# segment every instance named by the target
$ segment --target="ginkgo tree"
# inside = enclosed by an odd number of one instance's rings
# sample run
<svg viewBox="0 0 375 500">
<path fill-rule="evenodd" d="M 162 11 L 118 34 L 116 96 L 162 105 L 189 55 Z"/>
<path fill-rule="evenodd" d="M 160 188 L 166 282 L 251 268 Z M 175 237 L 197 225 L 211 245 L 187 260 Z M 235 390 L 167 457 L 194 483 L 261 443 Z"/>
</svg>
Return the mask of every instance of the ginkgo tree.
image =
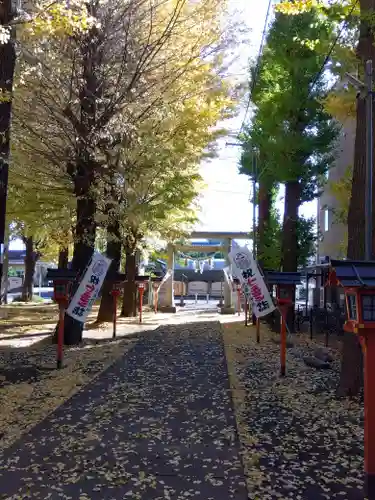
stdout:
<svg viewBox="0 0 375 500">
<path fill-rule="evenodd" d="M 8 168 L 10 148 L 11 121 L 14 84 L 14 76 L 17 53 L 24 50 L 23 42 L 24 38 L 38 38 L 40 44 L 45 46 L 46 39 L 70 36 L 89 30 L 94 20 L 88 15 L 85 2 L 80 0 L 74 0 L 70 2 L 51 2 L 43 0 L 27 5 L 31 8 L 31 12 L 21 11 L 21 2 L 14 2 L 10 0 L 4 0 L 0 5 L 0 64 L 1 68 L 0 89 L 0 251 L 2 252 L 5 234 L 5 219 L 8 177 Z M 3 266 L 1 257 L 0 260 L 0 282 L 2 282 Z M 37 56 L 34 60 L 39 61 Z"/>
<path fill-rule="evenodd" d="M 284 271 L 296 271 L 298 264 L 298 211 L 301 204 L 317 196 L 319 179 L 329 167 L 334 158 L 332 152 L 338 133 L 338 128 L 325 110 L 321 101 L 326 89 L 325 77 L 319 73 L 323 57 L 315 44 L 309 45 L 304 39 L 318 39 L 325 44 L 333 38 L 330 28 L 320 21 L 316 12 L 307 12 L 291 18 L 282 13 L 277 13 L 267 36 L 267 42 L 259 66 L 259 73 L 252 96 L 255 108 L 252 120 L 243 136 L 244 151 L 258 150 L 260 161 L 260 173 L 261 183 L 267 181 L 270 189 L 276 184 L 285 184 L 285 203 L 282 242 L 282 267 Z M 243 155 L 243 166 L 249 168 L 246 155 Z"/>
<path fill-rule="evenodd" d="M 154 125 L 188 101 L 190 92 L 203 95 L 208 92 L 223 92 L 218 84 L 219 78 L 226 67 L 225 52 L 235 34 L 230 26 L 222 26 L 226 5 L 225 0 L 206 0 L 202 2 L 170 1 L 159 1 L 148 4 L 140 0 L 117 0 L 113 2 L 97 2 L 86 4 L 89 18 L 95 19 L 88 30 L 65 38 L 51 37 L 42 44 L 39 37 L 28 38 L 20 66 L 19 91 L 24 98 L 15 119 L 23 131 L 24 145 L 31 155 L 36 153 L 44 157 L 71 180 L 72 192 L 76 199 L 73 268 L 79 273 L 85 269 L 95 247 L 96 230 L 102 214 L 98 208 L 111 190 L 110 178 L 117 178 L 118 150 L 125 148 L 129 151 L 136 149 L 139 125 L 153 113 Z M 199 78 L 196 85 L 189 91 L 189 73 L 197 75 L 206 71 L 218 79 L 198 90 Z M 81 334 L 76 324 L 70 324 L 67 320 L 67 332 L 71 332 L 69 342 L 79 342 Z M 110 211 L 115 211 L 116 205 L 112 196 Z M 184 138 L 189 145 L 190 137 Z"/>
<path fill-rule="evenodd" d="M 356 70 L 360 79 L 364 79 L 366 62 L 370 60 L 375 61 L 374 15 L 375 7 L 375 0 L 360 0 L 334 1 L 327 4 L 320 1 L 300 0 L 299 2 L 283 1 L 278 8 L 291 15 L 317 7 L 327 20 L 334 19 L 341 23 L 343 36 L 348 32 L 347 28 L 353 19 L 357 22 L 358 29 L 356 33 L 355 54 L 357 58 Z M 354 161 L 350 200 L 348 212 L 348 238 L 347 257 L 351 259 L 363 259 L 365 255 L 365 197 L 366 173 L 365 168 L 366 108 L 364 99 L 356 99 L 356 131 Z M 361 386 L 363 377 L 362 362 L 362 351 L 357 335 L 346 334 L 344 343 L 340 382 L 338 389 L 338 396 L 350 396 L 358 394 Z M 372 217 L 375 223 L 375 210 Z"/>
<path fill-rule="evenodd" d="M 127 138 L 125 143 L 117 149 L 116 183 L 119 188 L 112 191 L 112 195 L 119 203 L 110 202 L 107 196 L 102 207 L 98 206 L 104 222 L 113 231 L 108 231 L 109 239 L 107 249 L 111 248 L 117 261 L 115 268 L 119 267 L 119 247 L 122 243 L 126 255 L 127 291 L 124 295 L 123 315 L 134 314 L 135 288 L 135 250 L 146 236 L 154 235 L 172 241 L 187 229 L 196 219 L 193 203 L 198 194 L 202 184 L 199 172 L 199 164 L 202 158 L 214 155 L 215 140 L 224 133 L 223 129 L 213 127 L 218 123 L 233 115 L 236 108 L 236 89 L 223 80 L 207 66 L 190 71 L 183 83 L 177 82 L 169 88 L 165 103 L 155 108 L 144 118 Z M 108 309 L 104 305 L 104 294 L 98 320 L 108 319 Z M 116 216 L 118 221 L 117 226 L 113 226 Z M 113 241 L 115 237 L 118 241 L 117 248 Z M 106 210 L 109 202 L 112 209 Z"/>
<path fill-rule="evenodd" d="M 12 235 L 20 238 L 25 243 L 25 272 L 22 299 L 26 302 L 31 300 L 36 261 L 41 257 L 50 262 L 57 262 L 67 264 L 67 250 L 72 243 L 72 231 L 74 207 L 74 201 L 69 189 L 69 179 L 59 178 L 57 182 L 53 169 L 53 165 L 48 164 L 45 159 L 37 156 L 27 156 L 23 154 L 22 143 L 18 142 L 17 122 L 13 129 L 12 156 L 12 167 L 9 178 L 9 191 L 7 217 L 7 222 L 13 226 Z"/>
</svg>

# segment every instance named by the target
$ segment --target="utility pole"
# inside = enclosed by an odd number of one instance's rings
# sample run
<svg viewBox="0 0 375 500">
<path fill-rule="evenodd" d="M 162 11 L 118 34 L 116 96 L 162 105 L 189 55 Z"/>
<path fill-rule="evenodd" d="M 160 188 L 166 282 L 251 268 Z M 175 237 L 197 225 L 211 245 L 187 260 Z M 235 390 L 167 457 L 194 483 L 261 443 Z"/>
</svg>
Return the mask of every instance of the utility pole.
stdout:
<svg viewBox="0 0 375 500">
<path fill-rule="evenodd" d="M 365 67 L 365 83 L 349 73 L 345 74 L 351 84 L 359 91 L 357 97 L 366 100 L 366 168 L 365 191 L 365 260 L 372 260 L 372 247 L 373 223 L 372 219 L 373 179 L 373 60 L 367 60 Z"/>
<path fill-rule="evenodd" d="M 16 10 L 17 6 L 13 4 L 12 0 L 2 0 L 0 3 L 0 93 L 1 97 L 0 102 L 0 284 L 3 279 L 4 253 L 6 225 L 6 209 L 8 186 L 9 154 L 10 154 L 10 130 L 12 106 L 13 79 L 16 60 L 16 55 L 13 34 L 13 29 L 10 24 L 16 15 Z"/>
<path fill-rule="evenodd" d="M 254 258 L 256 258 L 256 192 L 257 176 L 258 178 L 257 171 L 257 152 L 254 148 L 252 151 L 252 181 L 253 179 L 252 186 L 253 207 L 252 222 L 253 243 L 252 247 L 253 253 Z M 226 142 L 226 146 L 236 146 L 241 147 L 244 146 L 240 143 L 234 143 Z"/>
<path fill-rule="evenodd" d="M 253 147 L 252 154 L 253 180 L 253 198 L 252 203 L 253 207 L 253 219 L 252 223 L 253 241 L 253 256 L 255 260 L 257 256 L 257 249 L 256 242 L 257 238 L 256 231 L 256 194 L 257 188 L 256 190 L 257 178 L 257 152 Z M 255 314 L 252 314 L 252 325 L 255 326 L 257 320 Z"/>
<path fill-rule="evenodd" d="M 253 254 L 255 260 L 256 258 L 257 253 L 256 240 L 257 240 L 256 235 L 256 197 L 257 191 L 256 193 L 257 175 L 257 159 L 255 150 L 253 150 L 252 160 L 253 170 L 253 189 L 252 187 L 253 195 L 253 218 L 252 222 L 253 242 Z"/>
</svg>

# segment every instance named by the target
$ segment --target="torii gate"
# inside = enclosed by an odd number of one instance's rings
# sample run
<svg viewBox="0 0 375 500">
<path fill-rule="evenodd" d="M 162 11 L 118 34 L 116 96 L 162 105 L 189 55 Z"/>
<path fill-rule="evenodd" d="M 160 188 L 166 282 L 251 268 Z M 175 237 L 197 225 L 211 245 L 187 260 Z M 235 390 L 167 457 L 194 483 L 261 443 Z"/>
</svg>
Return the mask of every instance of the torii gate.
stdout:
<svg viewBox="0 0 375 500">
<path fill-rule="evenodd" d="M 176 251 L 188 252 L 192 251 L 197 252 L 221 252 L 225 254 L 227 266 L 231 266 L 227 255 L 231 252 L 232 240 L 240 239 L 247 240 L 252 240 L 250 233 L 240 232 L 225 232 L 195 231 L 190 234 L 189 239 L 207 239 L 222 240 L 222 244 L 217 246 L 199 245 L 177 244 L 169 243 L 167 247 L 167 252 L 168 256 L 167 265 L 168 269 L 174 269 L 174 256 Z M 171 277 L 165 284 L 166 289 L 164 297 L 164 305 L 158 309 L 164 312 L 176 312 L 176 309 L 173 298 L 173 273 Z M 224 306 L 221 310 L 221 314 L 234 314 L 234 309 L 232 299 L 232 291 L 226 281 L 224 283 Z"/>
</svg>

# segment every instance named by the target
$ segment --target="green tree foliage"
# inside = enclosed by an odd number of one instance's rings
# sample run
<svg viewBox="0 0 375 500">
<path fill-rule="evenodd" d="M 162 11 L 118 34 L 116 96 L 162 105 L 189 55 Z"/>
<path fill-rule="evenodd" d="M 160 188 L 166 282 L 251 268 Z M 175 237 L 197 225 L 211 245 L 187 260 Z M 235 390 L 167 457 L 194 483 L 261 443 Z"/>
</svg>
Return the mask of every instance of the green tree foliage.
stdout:
<svg viewBox="0 0 375 500">
<path fill-rule="evenodd" d="M 328 187 L 331 192 L 338 202 L 338 207 L 334 210 L 334 214 L 336 221 L 340 223 L 347 224 L 348 219 L 348 215 L 350 200 L 352 179 L 353 173 L 353 168 L 350 164 L 346 169 L 344 174 L 342 178 L 338 181 L 328 181 Z"/>
<path fill-rule="evenodd" d="M 316 251 L 316 243 L 317 239 L 316 228 L 316 220 L 314 217 L 306 218 L 299 216 L 297 223 L 298 253 L 298 267 L 303 268 L 308 264 L 311 258 L 315 255 Z"/>
<path fill-rule="evenodd" d="M 294 14 L 318 7 L 327 19 L 338 14 L 345 23 L 353 17 L 359 26 L 356 39 L 356 69 L 361 79 L 364 75 L 366 60 L 375 60 L 374 18 L 375 4 L 374 0 L 348 0 L 344 2 L 337 0 L 328 4 L 314 0 L 301 0 L 297 2 L 285 1 L 279 6 L 288 14 Z M 351 259 L 364 259 L 365 225 L 365 195 L 364 191 L 366 175 L 365 170 L 365 150 L 364 146 L 366 134 L 366 106 L 361 98 L 356 104 L 356 119 L 357 127 L 356 131 L 355 150 L 350 201 L 348 211 L 348 234 L 347 257 Z M 362 349 L 357 335 L 346 335 L 343 350 L 340 381 L 338 392 L 338 396 L 349 396 L 358 395 L 363 378 L 362 361 Z"/>
<path fill-rule="evenodd" d="M 261 244 L 262 251 L 258 251 L 258 260 L 262 262 L 264 268 L 276 270 L 280 269 L 281 263 L 281 241 L 282 225 L 280 222 L 280 214 L 273 204 L 270 208 L 269 224 L 265 230 Z"/>
<path fill-rule="evenodd" d="M 314 43 L 306 43 L 306 40 L 319 40 L 323 43 L 328 43 L 333 35 L 330 25 L 320 19 L 316 10 L 293 16 L 278 13 L 270 29 L 261 62 L 258 76 L 253 94 L 254 114 L 250 125 L 243 136 L 244 149 L 256 148 L 260 154 L 262 170 L 271 183 L 285 185 L 285 206 L 282 236 L 282 268 L 287 271 L 296 271 L 303 247 L 298 244 L 298 228 L 305 230 L 306 226 L 299 223 L 298 212 L 299 206 L 304 202 L 313 200 L 318 194 L 320 179 L 335 159 L 332 151 L 338 132 L 338 127 L 324 108 L 322 101 L 327 85 L 323 75 L 318 75 L 323 61 L 323 56 Z"/>
<path fill-rule="evenodd" d="M 280 214 L 274 205 L 271 207 L 270 220 L 267 230 L 265 232 L 263 246 L 264 250 L 262 254 L 258 254 L 258 258 L 262 263 L 265 269 L 271 269 L 280 270 L 282 259 L 281 245 L 282 235 L 282 224 L 280 221 Z M 299 216 L 297 226 L 298 262 L 298 268 L 304 268 L 315 253 L 316 249 L 315 247 L 317 237 L 315 228 L 316 224 L 315 218 L 306 219 Z"/>
</svg>

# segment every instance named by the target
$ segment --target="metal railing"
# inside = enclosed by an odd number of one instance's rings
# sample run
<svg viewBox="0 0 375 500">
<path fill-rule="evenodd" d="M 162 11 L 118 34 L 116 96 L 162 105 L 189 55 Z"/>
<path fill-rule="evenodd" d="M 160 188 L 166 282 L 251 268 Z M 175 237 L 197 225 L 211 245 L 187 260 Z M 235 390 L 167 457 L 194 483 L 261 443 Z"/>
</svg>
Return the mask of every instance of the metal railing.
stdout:
<svg viewBox="0 0 375 500">
<path fill-rule="evenodd" d="M 307 332 L 312 340 L 315 336 L 324 335 L 324 342 L 327 347 L 329 344 L 329 339 L 335 337 L 341 337 L 343 330 L 343 326 L 346 318 L 344 310 L 338 307 L 332 308 L 323 308 L 313 307 L 306 310 L 304 306 L 296 306 L 294 320 L 294 331 L 297 333 Z M 272 332 L 280 333 L 280 316 L 278 311 L 275 311 L 266 318 L 267 323 Z"/>
</svg>

